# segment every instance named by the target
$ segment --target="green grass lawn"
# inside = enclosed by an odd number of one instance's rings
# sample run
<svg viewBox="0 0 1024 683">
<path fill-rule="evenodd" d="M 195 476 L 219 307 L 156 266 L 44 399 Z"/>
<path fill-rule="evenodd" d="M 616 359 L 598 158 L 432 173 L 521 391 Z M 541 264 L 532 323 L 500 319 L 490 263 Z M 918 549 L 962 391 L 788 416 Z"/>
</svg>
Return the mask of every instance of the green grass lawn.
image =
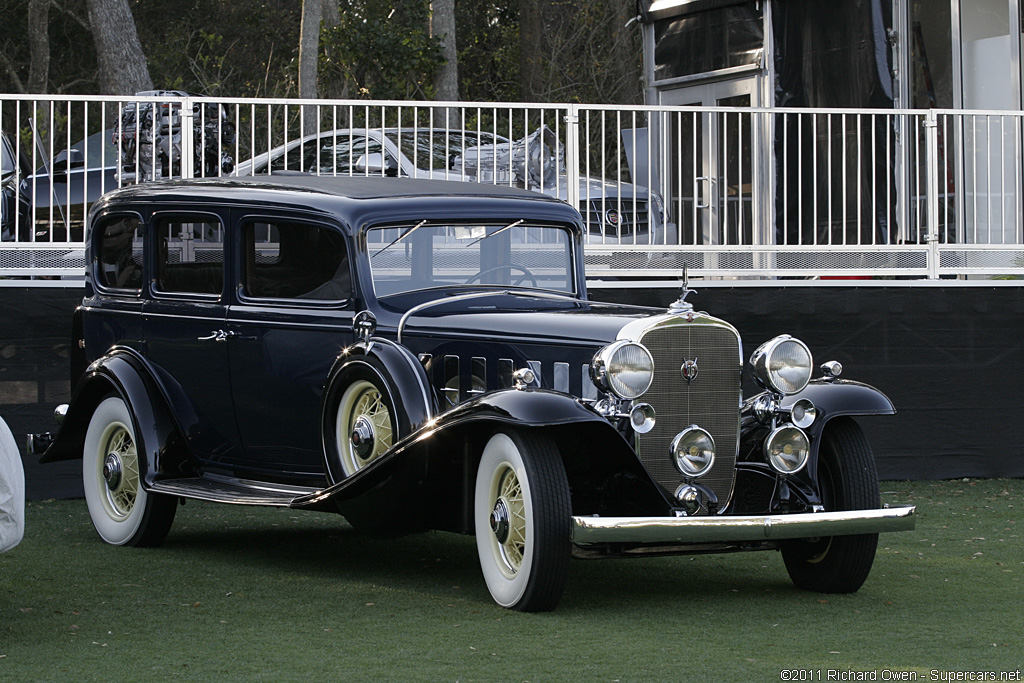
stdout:
<svg viewBox="0 0 1024 683">
<path fill-rule="evenodd" d="M 555 613 L 522 615 L 495 607 L 482 583 L 473 538 L 443 533 L 423 534 L 385 542 L 357 536 L 340 517 L 324 514 L 190 502 L 181 509 L 165 545 L 157 550 L 107 547 L 94 532 L 83 500 L 31 502 L 27 509 L 26 539 L 0 558 L 0 681 L 89 680 L 343 680 L 544 681 L 779 680 L 782 669 L 801 669 L 818 681 L 855 671 L 916 673 L 919 680 L 950 680 L 930 671 L 1020 671 L 1024 657 L 1024 543 L 1019 522 L 1024 512 L 1024 480 L 975 480 L 947 482 L 883 482 L 884 501 L 919 505 L 917 530 L 882 536 L 874 568 L 865 586 L 854 595 L 819 595 L 792 589 L 778 552 L 572 563 L 568 589 Z"/>
</svg>

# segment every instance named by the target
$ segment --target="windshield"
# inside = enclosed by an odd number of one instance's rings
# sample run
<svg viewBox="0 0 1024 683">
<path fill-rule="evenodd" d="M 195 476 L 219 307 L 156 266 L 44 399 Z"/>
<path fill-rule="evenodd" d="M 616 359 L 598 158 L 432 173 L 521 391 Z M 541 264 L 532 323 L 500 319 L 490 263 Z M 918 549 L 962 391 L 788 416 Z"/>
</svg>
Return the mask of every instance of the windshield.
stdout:
<svg viewBox="0 0 1024 683">
<path fill-rule="evenodd" d="M 437 287 L 455 286 L 533 288 L 569 293 L 575 293 L 573 273 L 571 233 L 564 228 L 529 224 L 521 220 L 500 224 L 441 224 L 425 221 L 399 226 L 377 227 L 368 232 L 367 238 L 374 288 L 378 297 Z"/>
</svg>

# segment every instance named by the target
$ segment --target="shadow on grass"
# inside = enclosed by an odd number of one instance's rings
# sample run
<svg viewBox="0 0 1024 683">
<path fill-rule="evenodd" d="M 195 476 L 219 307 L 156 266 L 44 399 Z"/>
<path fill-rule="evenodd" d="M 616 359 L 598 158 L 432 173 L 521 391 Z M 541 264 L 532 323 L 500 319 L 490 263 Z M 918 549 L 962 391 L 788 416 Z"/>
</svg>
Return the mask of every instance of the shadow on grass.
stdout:
<svg viewBox="0 0 1024 683">
<path fill-rule="evenodd" d="M 178 519 L 160 552 L 178 555 L 184 560 L 244 567 L 264 574 L 303 575 L 329 585 L 338 582 L 369 584 L 418 593 L 446 601 L 463 600 L 492 605 L 481 575 L 474 537 L 442 532 L 420 533 L 393 539 L 382 540 L 359 534 L 336 515 L 286 511 L 249 511 L 242 513 L 229 509 L 222 520 L 220 511 L 212 507 L 204 518 Z M 559 610 L 619 609 L 630 606 L 646 608 L 706 600 L 711 595 L 726 602 L 748 600 L 753 593 L 794 591 L 777 553 L 761 552 L 739 554 L 603 560 L 573 560 L 567 589 Z"/>
</svg>

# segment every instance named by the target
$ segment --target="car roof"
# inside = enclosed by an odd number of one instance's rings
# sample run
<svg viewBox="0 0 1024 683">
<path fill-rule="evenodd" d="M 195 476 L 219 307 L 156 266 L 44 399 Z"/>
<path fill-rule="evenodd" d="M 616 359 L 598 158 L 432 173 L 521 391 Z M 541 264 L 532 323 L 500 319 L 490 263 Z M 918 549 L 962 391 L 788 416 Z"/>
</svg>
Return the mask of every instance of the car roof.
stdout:
<svg viewBox="0 0 1024 683">
<path fill-rule="evenodd" d="M 364 229 L 371 224 L 421 219 L 429 215 L 436 219 L 477 221 L 492 217 L 499 220 L 510 218 L 561 223 L 578 233 L 583 229 L 579 212 L 564 201 L 535 191 L 483 183 L 373 176 L 319 176 L 295 172 L 282 172 L 271 175 L 180 180 L 162 180 L 124 187 L 107 194 L 93 205 L 90 215 L 105 211 L 139 208 L 143 205 L 197 209 L 206 206 L 264 206 L 327 213 L 335 216 L 356 230 Z"/>
<path fill-rule="evenodd" d="M 118 199 L 150 197 L 154 195 L 171 195 L 181 192 L 196 193 L 209 197 L 232 190 L 313 192 L 326 195 L 356 199 L 418 198 L 467 196 L 523 199 L 542 202 L 564 203 L 559 200 L 537 192 L 509 186 L 469 182 L 371 176 L 343 176 L 317 175 L 284 171 L 270 175 L 158 181 L 125 187 L 115 193 Z"/>
</svg>

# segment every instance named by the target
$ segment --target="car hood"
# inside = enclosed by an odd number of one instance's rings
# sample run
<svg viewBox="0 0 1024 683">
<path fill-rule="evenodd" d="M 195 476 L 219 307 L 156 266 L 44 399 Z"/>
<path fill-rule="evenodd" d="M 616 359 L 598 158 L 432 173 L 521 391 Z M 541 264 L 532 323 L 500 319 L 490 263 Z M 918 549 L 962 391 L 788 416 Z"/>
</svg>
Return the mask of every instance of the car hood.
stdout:
<svg viewBox="0 0 1024 683">
<path fill-rule="evenodd" d="M 457 303 L 442 302 L 407 317 L 402 331 L 404 336 L 421 337 L 457 337 L 482 341 L 555 345 L 592 346 L 600 347 L 616 339 L 623 327 L 634 321 L 665 312 L 661 309 L 626 306 L 568 299 L 563 302 L 555 300 L 535 300 L 528 297 L 501 296 L 481 298 Z"/>
</svg>

